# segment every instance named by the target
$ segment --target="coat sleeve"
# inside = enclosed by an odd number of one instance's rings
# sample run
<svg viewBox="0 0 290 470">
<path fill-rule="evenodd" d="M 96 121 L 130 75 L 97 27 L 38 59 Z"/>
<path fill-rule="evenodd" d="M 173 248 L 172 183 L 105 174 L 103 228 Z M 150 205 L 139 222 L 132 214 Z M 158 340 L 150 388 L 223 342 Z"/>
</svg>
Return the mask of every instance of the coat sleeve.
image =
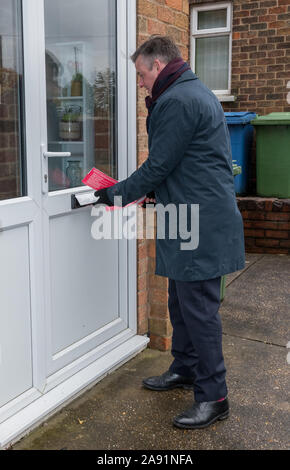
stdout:
<svg viewBox="0 0 290 470">
<path fill-rule="evenodd" d="M 107 189 L 109 199 L 113 202 L 115 196 L 122 196 L 122 204 L 123 206 L 143 196 L 147 193 L 154 190 L 162 183 L 178 164 L 183 157 L 185 152 L 193 137 L 197 123 L 191 107 L 176 99 L 172 98 L 163 102 L 158 108 L 156 107 L 151 119 L 151 141 L 148 158 L 142 165 L 127 178 Z"/>
</svg>

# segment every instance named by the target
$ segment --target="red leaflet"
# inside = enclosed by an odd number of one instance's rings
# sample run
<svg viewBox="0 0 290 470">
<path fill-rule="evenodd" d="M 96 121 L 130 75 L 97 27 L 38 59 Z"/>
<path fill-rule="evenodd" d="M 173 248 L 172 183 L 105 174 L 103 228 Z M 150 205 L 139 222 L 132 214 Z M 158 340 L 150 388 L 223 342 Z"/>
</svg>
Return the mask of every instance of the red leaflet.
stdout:
<svg viewBox="0 0 290 470">
<path fill-rule="evenodd" d="M 118 181 L 99 170 L 95 168 L 91 168 L 93 169 L 86 175 L 82 181 L 85 185 L 89 186 L 94 189 L 97 190 L 103 189 L 115 185 Z M 138 203 L 140 205 L 144 202 L 145 198 L 144 196 L 143 198 L 142 198 L 127 205 L 126 207 L 132 204 Z M 122 207 L 110 206 L 109 206 L 105 208 L 108 212 L 109 211 L 117 209 L 119 209 Z"/>
<path fill-rule="evenodd" d="M 87 185 L 96 190 L 98 190 L 110 187 L 117 183 L 118 181 L 99 170 L 95 168 L 93 168 L 85 177 L 82 181 L 85 185 Z"/>
</svg>

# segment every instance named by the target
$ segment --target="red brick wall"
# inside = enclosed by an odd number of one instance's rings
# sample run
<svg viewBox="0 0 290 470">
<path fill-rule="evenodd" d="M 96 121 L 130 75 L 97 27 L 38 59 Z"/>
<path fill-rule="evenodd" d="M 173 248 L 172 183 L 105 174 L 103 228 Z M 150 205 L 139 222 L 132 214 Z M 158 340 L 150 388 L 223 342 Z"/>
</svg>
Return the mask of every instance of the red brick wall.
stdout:
<svg viewBox="0 0 290 470">
<path fill-rule="evenodd" d="M 224 111 L 247 110 L 252 110 L 262 115 L 277 111 L 290 111 L 290 103 L 287 103 L 287 94 L 290 90 L 287 86 L 290 76 L 290 0 L 232 0 L 233 8 L 232 67 L 232 92 L 237 98 L 234 103 L 223 103 Z M 191 4 L 220 3 L 216 0 L 212 2 L 205 0 L 191 0 Z"/>
<path fill-rule="evenodd" d="M 110 148 L 110 143 L 112 138 L 110 130 L 110 121 L 112 118 L 109 114 L 109 112 L 104 111 L 101 109 L 95 108 L 94 113 L 94 125 L 95 147 L 95 166 L 102 171 L 107 174 L 115 178 L 117 177 L 115 173 L 116 169 L 111 167 Z"/>
<path fill-rule="evenodd" d="M 290 76 L 290 0 L 233 0 L 233 32 L 232 55 L 232 93 L 237 96 L 236 103 L 224 103 L 224 109 L 228 111 L 235 110 L 252 110 L 262 115 L 277 111 L 290 111 L 290 106 L 287 102 L 287 86 Z"/>
<path fill-rule="evenodd" d="M 255 197 L 242 197 L 238 199 L 238 205 L 244 220 L 245 248 L 247 252 L 260 253 L 290 254 L 290 199 L 263 198 Z"/>
<path fill-rule="evenodd" d="M 19 132 L 18 107 L 17 99 L 18 93 L 18 76 L 14 71 L 2 68 L 0 68 L 0 200 L 21 196 L 20 177 L 19 179 L 20 172 L 18 132 Z"/>
<path fill-rule="evenodd" d="M 95 145 L 94 149 L 95 165 L 99 169 L 114 178 L 117 178 L 117 162 L 114 161 L 115 153 L 112 147 L 112 141 L 118 137 L 111 134 L 114 132 L 113 125 L 116 119 L 114 105 L 116 81 L 115 72 L 105 69 L 97 73 L 93 87 L 94 95 L 94 112 L 93 116 L 94 126 Z"/>
<path fill-rule="evenodd" d="M 168 318 L 167 303 L 167 279 L 155 275 L 155 242 L 151 240 L 138 240 L 138 247 L 138 331 L 141 335 L 150 332 L 150 346 L 163 350 L 169 349 L 171 340 L 171 326 Z M 153 34 L 159 34 L 168 35 L 173 38 L 179 47 L 185 60 L 189 58 L 189 0 L 137 0 L 137 42 L 138 46 Z M 138 166 L 148 157 L 146 123 L 147 112 L 144 100 L 146 95 L 145 91 L 138 88 L 137 101 L 137 130 Z"/>
</svg>

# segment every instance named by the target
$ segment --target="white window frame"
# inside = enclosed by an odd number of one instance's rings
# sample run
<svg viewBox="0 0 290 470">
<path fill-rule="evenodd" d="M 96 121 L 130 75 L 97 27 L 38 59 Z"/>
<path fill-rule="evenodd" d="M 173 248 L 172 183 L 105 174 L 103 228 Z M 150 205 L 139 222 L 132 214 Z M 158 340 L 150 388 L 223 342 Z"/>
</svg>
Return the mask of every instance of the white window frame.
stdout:
<svg viewBox="0 0 290 470">
<path fill-rule="evenodd" d="M 196 39 L 203 37 L 212 37 L 228 35 L 229 37 L 229 56 L 228 79 L 228 88 L 224 90 L 211 90 L 216 94 L 220 101 L 234 101 L 235 97 L 231 95 L 231 74 L 232 52 L 232 2 L 222 2 L 220 3 L 211 3 L 200 5 L 191 5 L 191 27 L 191 58 L 190 56 L 192 70 L 195 72 L 196 43 Z M 226 27 L 205 29 L 198 29 L 198 12 L 203 11 L 219 10 L 222 9 L 227 9 L 227 22 Z"/>
</svg>

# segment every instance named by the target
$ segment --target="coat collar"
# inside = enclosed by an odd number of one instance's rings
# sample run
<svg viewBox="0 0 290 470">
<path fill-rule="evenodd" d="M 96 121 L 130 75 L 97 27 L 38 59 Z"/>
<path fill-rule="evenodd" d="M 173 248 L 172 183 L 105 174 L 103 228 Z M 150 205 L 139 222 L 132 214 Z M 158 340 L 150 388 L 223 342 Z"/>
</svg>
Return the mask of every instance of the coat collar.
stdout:
<svg viewBox="0 0 290 470">
<path fill-rule="evenodd" d="M 166 89 L 156 100 L 153 105 L 151 110 L 147 117 L 146 121 L 147 133 L 149 133 L 150 114 L 153 112 L 153 109 L 158 102 L 160 98 L 165 95 L 171 90 L 175 87 L 184 82 L 191 81 L 198 79 L 197 75 L 196 75 L 191 71 L 193 70 L 187 70 Z"/>
<path fill-rule="evenodd" d="M 199 78 L 196 74 L 191 71 L 193 70 L 188 70 L 182 74 L 174 83 L 167 88 L 161 96 L 166 95 L 171 90 L 180 84 L 185 82 L 197 80 Z M 161 97 L 159 97 L 156 102 L 157 103 Z"/>
<path fill-rule="evenodd" d="M 188 70 L 182 74 L 168 89 L 168 90 L 171 89 L 177 85 L 183 82 L 194 80 L 198 79 L 198 77 L 192 70 Z"/>
</svg>

